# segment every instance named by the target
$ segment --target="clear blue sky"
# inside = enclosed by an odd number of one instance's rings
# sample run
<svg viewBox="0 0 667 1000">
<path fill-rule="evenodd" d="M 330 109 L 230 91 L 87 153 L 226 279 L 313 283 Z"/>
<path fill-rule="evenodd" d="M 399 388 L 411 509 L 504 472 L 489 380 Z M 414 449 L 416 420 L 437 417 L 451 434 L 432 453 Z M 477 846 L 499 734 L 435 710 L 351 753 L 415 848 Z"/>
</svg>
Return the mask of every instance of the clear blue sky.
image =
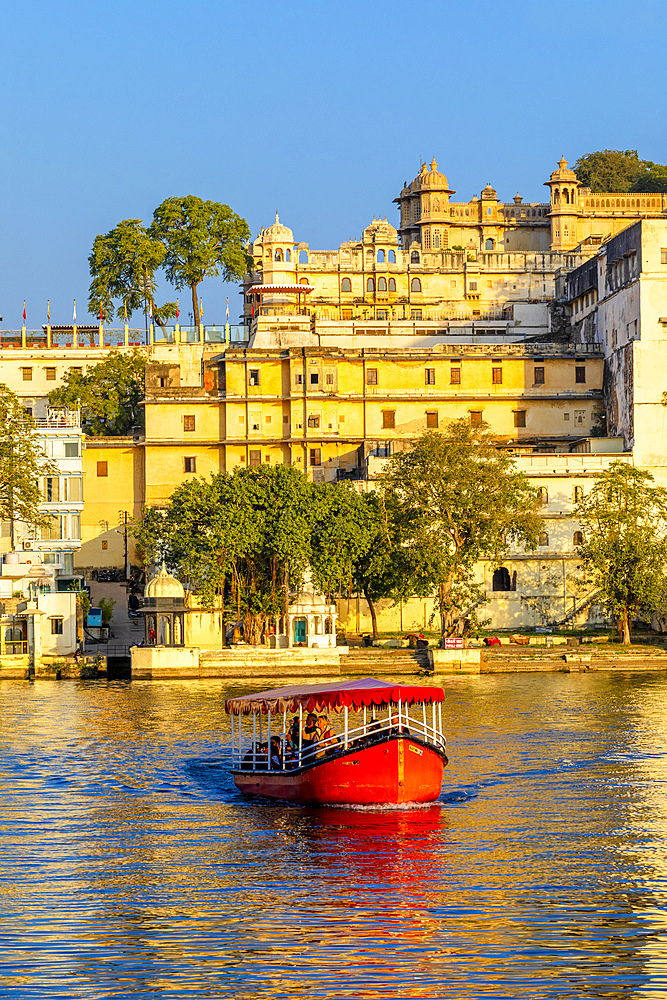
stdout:
<svg viewBox="0 0 667 1000">
<path fill-rule="evenodd" d="M 28 0 L 3 8 L 2 27 L 0 310 L 4 328 L 18 328 L 25 297 L 30 328 L 44 323 L 47 297 L 53 323 L 70 323 L 74 297 L 79 321 L 84 321 L 89 279 L 87 259 L 94 236 L 125 218 L 151 219 L 153 210 L 166 196 L 191 194 L 224 202 L 247 219 L 254 235 L 275 213 L 314 249 L 331 249 L 358 235 L 375 214 L 398 220 L 392 199 L 418 171 L 420 160 L 435 157 L 459 197 L 466 200 L 490 181 L 506 201 L 519 190 L 526 200 L 544 200 L 543 182 L 562 153 L 572 162 L 581 154 L 602 148 L 638 148 L 641 157 L 667 163 L 663 76 L 665 5 L 651 0 L 638 4 L 565 0 L 559 3 L 422 0 L 414 5 L 388 0 L 232 4 L 219 0 L 110 0 L 106 3 Z M 226 290 L 219 280 L 207 280 L 202 287 L 206 322 L 223 322 Z M 233 322 L 239 313 L 235 288 L 229 298 Z"/>
</svg>

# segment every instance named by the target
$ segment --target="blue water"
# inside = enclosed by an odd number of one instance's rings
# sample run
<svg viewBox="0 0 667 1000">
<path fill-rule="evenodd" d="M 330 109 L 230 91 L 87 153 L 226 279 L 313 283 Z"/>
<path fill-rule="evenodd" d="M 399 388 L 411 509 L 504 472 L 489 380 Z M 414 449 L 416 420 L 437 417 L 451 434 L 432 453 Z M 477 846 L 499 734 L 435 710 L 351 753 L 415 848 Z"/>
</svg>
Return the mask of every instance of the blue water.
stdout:
<svg viewBox="0 0 667 1000">
<path fill-rule="evenodd" d="M 224 771 L 224 689 L 218 683 L 1 683 L 0 692 L 0 997 L 25 998 L 378 998 L 573 997 L 625 998 L 667 996 L 667 677 L 656 675 L 535 674 L 453 678 L 447 682 L 443 718 L 451 757 L 440 802 L 430 807 L 396 811 L 300 808 L 243 800 Z"/>
</svg>

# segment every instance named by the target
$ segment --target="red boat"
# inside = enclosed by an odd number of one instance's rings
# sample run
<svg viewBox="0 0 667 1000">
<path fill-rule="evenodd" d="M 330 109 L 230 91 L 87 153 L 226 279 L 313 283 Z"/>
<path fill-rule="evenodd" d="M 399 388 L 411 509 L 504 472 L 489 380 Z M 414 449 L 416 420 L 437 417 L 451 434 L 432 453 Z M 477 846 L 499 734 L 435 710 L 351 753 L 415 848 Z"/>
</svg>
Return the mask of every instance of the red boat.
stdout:
<svg viewBox="0 0 667 1000">
<path fill-rule="evenodd" d="M 340 683 L 281 688 L 229 699 L 224 705 L 232 720 L 232 774 L 237 788 L 245 794 L 264 796 L 297 803 L 364 805 L 391 805 L 432 802 L 440 795 L 444 767 L 447 763 L 446 742 L 442 732 L 442 688 L 426 686 L 399 685 L 368 678 Z M 342 726 L 335 733 L 328 720 L 328 712 L 336 713 Z M 243 718 L 252 717 L 251 723 L 244 732 Z"/>
</svg>

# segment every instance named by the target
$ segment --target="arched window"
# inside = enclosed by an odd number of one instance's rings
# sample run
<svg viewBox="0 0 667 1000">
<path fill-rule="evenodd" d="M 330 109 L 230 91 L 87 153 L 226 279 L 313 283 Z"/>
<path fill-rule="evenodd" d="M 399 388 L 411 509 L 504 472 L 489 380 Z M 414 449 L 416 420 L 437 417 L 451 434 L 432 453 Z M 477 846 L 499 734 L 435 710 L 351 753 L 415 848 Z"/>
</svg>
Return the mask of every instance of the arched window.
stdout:
<svg viewBox="0 0 667 1000">
<path fill-rule="evenodd" d="M 300 250 L 298 254 L 298 262 L 308 264 L 308 252 L 305 250 Z"/>
<path fill-rule="evenodd" d="M 387 291 L 387 280 L 383 277 L 379 277 L 378 282 L 378 286 L 377 284 L 378 291 Z"/>
<path fill-rule="evenodd" d="M 542 504 L 548 504 L 548 491 L 546 487 L 543 486 L 538 488 L 537 493 L 537 497 L 538 501 Z"/>
<path fill-rule="evenodd" d="M 390 250 L 388 254 L 388 261 L 391 263 L 396 263 L 396 255 L 394 250 Z"/>
<path fill-rule="evenodd" d="M 411 292 L 421 292 L 422 288 L 421 282 L 419 278 L 413 277 L 411 283 Z"/>
<path fill-rule="evenodd" d="M 420 262 L 420 256 L 418 252 L 416 251 L 412 251 L 411 254 L 411 263 L 415 264 L 419 264 Z"/>
<path fill-rule="evenodd" d="M 492 589 L 494 592 L 501 591 L 511 591 L 511 581 L 508 569 L 504 567 L 501 567 L 493 571 Z"/>
<path fill-rule="evenodd" d="M 373 278 L 368 278 L 367 282 L 366 287 L 367 292 L 374 292 L 375 290 L 375 282 Z"/>
<path fill-rule="evenodd" d="M 549 546 L 549 536 L 547 532 L 543 532 L 539 534 L 538 546 Z"/>
<path fill-rule="evenodd" d="M 385 263 L 385 251 L 381 249 L 377 251 L 377 255 L 376 260 L 379 263 Z"/>
<path fill-rule="evenodd" d="M 333 622 L 331 617 L 326 617 L 324 623 L 324 635 L 333 635 Z"/>
<path fill-rule="evenodd" d="M 351 292 L 351 282 L 350 278 L 346 277 L 342 279 L 341 286 L 341 292 Z"/>
<path fill-rule="evenodd" d="M 274 256 L 274 260 L 277 261 L 282 261 L 283 259 L 282 251 L 278 248 L 275 252 Z"/>
<path fill-rule="evenodd" d="M 568 204 L 569 204 L 569 193 L 568 189 L 564 189 L 563 192 L 563 203 Z"/>
<path fill-rule="evenodd" d="M 575 531 L 573 535 L 573 545 L 577 546 L 583 544 L 583 531 Z"/>
<path fill-rule="evenodd" d="M 485 243 L 485 250 L 488 251 L 493 251 L 494 249 L 494 240 L 492 239 L 487 239 Z"/>
<path fill-rule="evenodd" d="M 554 196 L 553 200 L 555 205 L 559 205 L 560 203 L 560 194 L 558 189 L 554 189 Z"/>
<path fill-rule="evenodd" d="M 285 252 L 285 261 L 287 262 L 291 262 L 291 253 L 289 249 L 288 248 Z"/>
<path fill-rule="evenodd" d="M 303 285 L 308 285 L 309 283 L 309 281 L 307 277 L 301 277 L 299 283 Z"/>
<path fill-rule="evenodd" d="M 395 292 L 396 290 L 396 282 L 394 278 L 389 278 L 388 286 L 388 290 L 391 292 Z"/>
<path fill-rule="evenodd" d="M 437 250 L 440 246 L 440 230 L 434 230 L 433 235 L 433 248 Z"/>
</svg>

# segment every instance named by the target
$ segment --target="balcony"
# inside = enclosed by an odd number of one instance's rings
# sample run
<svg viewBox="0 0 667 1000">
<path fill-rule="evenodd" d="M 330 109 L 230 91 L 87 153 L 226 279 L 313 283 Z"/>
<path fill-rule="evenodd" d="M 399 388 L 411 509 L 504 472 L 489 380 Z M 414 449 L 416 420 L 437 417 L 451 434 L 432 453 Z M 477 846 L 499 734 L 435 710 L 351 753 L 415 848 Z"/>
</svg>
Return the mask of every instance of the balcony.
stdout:
<svg viewBox="0 0 667 1000">
<path fill-rule="evenodd" d="M 61 428 L 80 429 L 80 411 L 63 408 L 48 407 L 46 416 L 34 418 L 35 425 L 40 428 L 56 429 Z"/>
</svg>

